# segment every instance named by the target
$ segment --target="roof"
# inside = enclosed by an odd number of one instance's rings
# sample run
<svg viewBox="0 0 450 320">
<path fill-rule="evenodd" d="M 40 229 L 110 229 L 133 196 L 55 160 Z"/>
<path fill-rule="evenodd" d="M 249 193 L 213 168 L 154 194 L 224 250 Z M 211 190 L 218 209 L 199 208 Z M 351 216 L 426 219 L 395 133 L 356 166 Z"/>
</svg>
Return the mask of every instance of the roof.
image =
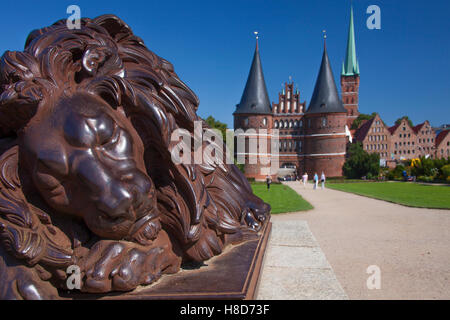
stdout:
<svg viewBox="0 0 450 320">
<path fill-rule="evenodd" d="M 252 63 L 246 84 L 240 103 L 236 106 L 236 110 L 234 114 L 271 114 L 272 112 L 271 105 L 267 91 L 262 68 L 259 52 L 259 48 L 257 43 Z"/>
<path fill-rule="evenodd" d="M 367 120 L 357 129 L 355 134 L 354 136 L 357 141 L 363 141 L 366 136 L 368 133 L 376 117 L 371 118 L 373 119 Z"/>
<path fill-rule="evenodd" d="M 436 143 L 436 147 L 440 145 L 441 142 L 445 139 L 448 134 L 449 134 L 450 130 L 443 130 L 445 131 L 441 131 L 437 136 L 435 142 Z"/>
<path fill-rule="evenodd" d="M 397 124 L 393 126 L 388 128 L 389 131 L 391 135 L 393 134 L 400 125 L 401 124 Z"/>
<path fill-rule="evenodd" d="M 417 125 L 413 127 L 414 132 L 417 134 L 418 134 L 421 129 L 425 124 L 427 122 L 423 122 L 423 123 Z"/>
<path fill-rule="evenodd" d="M 346 55 L 345 59 L 343 63 L 341 75 L 348 76 L 359 75 L 359 64 L 357 60 L 356 53 L 355 37 L 354 30 L 353 13 L 353 9 L 351 6 L 350 19 L 347 46 Z"/>
<path fill-rule="evenodd" d="M 347 113 L 347 111 L 344 107 L 342 101 L 339 96 L 327 52 L 326 43 L 325 44 L 321 64 L 319 72 L 312 97 L 306 114 L 319 113 Z"/>
</svg>

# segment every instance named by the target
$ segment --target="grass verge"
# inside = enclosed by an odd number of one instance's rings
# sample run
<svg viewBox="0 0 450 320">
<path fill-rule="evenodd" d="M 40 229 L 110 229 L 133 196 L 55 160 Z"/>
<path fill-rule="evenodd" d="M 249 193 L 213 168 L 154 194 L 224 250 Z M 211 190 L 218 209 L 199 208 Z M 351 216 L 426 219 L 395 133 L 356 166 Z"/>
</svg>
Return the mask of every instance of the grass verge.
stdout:
<svg viewBox="0 0 450 320">
<path fill-rule="evenodd" d="M 281 184 L 272 184 L 269 191 L 265 183 L 252 182 L 251 185 L 253 192 L 265 202 L 270 204 L 272 208 L 271 214 L 302 211 L 313 209 L 313 206 L 308 202 L 302 198 L 299 194 L 289 187 L 285 185 Z"/>
<path fill-rule="evenodd" d="M 335 183 L 327 184 L 328 188 L 352 193 L 377 199 L 388 201 L 407 206 L 425 208 L 450 209 L 450 186 L 426 185 L 415 183 L 393 182 L 384 182 L 366 183 Z"/>
</svg>

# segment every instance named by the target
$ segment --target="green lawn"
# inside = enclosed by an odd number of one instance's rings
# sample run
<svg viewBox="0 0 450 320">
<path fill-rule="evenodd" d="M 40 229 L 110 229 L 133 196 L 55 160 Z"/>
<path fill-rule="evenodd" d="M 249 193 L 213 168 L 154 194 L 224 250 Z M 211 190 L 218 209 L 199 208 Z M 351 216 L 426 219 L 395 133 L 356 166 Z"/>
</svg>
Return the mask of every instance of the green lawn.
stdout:
<svg viewBox="0 0 450 320">
<path fill-rule="evenodd" d="M 303 211 L 313 209 L 312 205 L 310 204 L 299 195 L 295 191 L 289 187 L 281 184 L 272 184 L 269 191 L 265 183 L 251 183 L 251 186 L 255 194 L 266 202 L 270 204 L 272 208 L 271 214 L 281 213 Z"/>
<path fill-rule="evenodd" d="M 339 183 L 327 184 L 327 188 L 349 192 L 374 198 L 414 207 L 433 208 L 450 209 L 450 186 L 430 185 L 426 185 L 414 183 L 394 182 L 378 182 L 366 183 Z"/>
</svg>

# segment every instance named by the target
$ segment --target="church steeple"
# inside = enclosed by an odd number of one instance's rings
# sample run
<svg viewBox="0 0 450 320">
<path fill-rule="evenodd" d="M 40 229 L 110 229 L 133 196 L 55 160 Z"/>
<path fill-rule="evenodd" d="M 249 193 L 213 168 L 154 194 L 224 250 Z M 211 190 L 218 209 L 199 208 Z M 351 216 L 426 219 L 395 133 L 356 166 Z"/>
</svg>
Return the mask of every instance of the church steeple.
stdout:
<svg viewBox="0 0 450 320">
<path fill-rule="evenodd" d="M 326 42 L 324 42 L 324 50 L 320 69 L 313 93 L 307 113 L 307 114 L 316 113 L 336 113 L 341 112 L 346 113 L 347 111 L 344 107 L 338 93 L 337 89 L 326 48 Z"/>
<path fill-rule="evenodd" d="M 354 30 L 354 26 L 353 7 L 351 7 L 350 18 L 349 28 L 348 33 L 348 37 L 346 55 L 344 62 L 343 62 L 341 75 L 346 76 L 359 75 L 359 66 L 356 55 L 355 34 Z"/>
<path fill-rule="evenodd" d="M 350 21 L 348 35 L 347 47 L 345 59 L 342 66 L 341 81 L 341 89 L 342 99 L 344 106 L 347 110 L 348 120 L 348 127 L 350 127 L 359 114 L 359 93 L 360 77 L 359 64 L 356 55 L 354 24 L 353 7 L 351 7 L 350 16 Z"/>
<path fill-rule="evenodd" d="M 246 84 L 243 94 L 234 114 L 270 114 L 272 113 L 270 100 L 268 95 L 263 73 L 262 66 L 260 58 L 258 40 L 258 35 L 256 38 L 256 47 L 252 63 Z"/>
</svg>

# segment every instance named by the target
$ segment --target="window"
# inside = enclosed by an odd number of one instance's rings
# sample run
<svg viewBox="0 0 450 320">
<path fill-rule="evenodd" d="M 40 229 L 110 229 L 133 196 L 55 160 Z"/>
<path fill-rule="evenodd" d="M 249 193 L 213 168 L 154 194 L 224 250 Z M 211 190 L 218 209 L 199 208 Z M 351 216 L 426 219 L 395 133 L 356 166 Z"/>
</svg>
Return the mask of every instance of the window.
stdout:
<svg viewBox="0 0 450 320">
<path fill-rule="evenodd" d="M 288 101 L 287 104 L 287 111 L 290 112 L 291 111 L 290 108 L 290 101 Z"/>
<path fill-rule="evenodd" d="M 278 107 L 274 107 L 274 113 L 277 113 L 278 111 Z"/>
<path fill-rule="evenodd" d="M 294 101 L 294 112 L 297 113 L 298 112 L 298 108 L 297 101 Z"/>
<path fill-rule="evenodd" d="M 298 122 L 296 119 L 294 122 L 294 127 L 297 128 L 298 126 Z"/>
<path fill-rule="evenodd" d="M 249 125 L 249 120 L 246 116 L 246 118 L 244 118 L 244 125 L 247 126 Z"/>
<path fill-rule="evenodd" d="M 281 105 L 280 112 L 284 112 L 284 101 L 281 101 Z"/>
<path fill-rule="evenodd" d="M 274 127 L 277 128 L 279 127 L 279 125 L 278 121 L 275 121 L 274 123 Z"/>
<path fill-rule="evenodd" d="M 293 127 L 293 123 L 292 119 L 289 123 L 289 127 L 292 128 Z"/>
<path fill-rule="evenodd" d="M 267 117 L 263 118 L 262 124 L 264 125 L 262 126 L 267 126 L 267 118 L 265 118 Z"/>
<path fill-rule="evenodd" d="M 303 120 L 301 120 L 300 123 L 300 128 L 304 127 L 303 126 Z"/>
<path fill-rule="evenodd" d="M 289 128 L 288 122 L 289 121 L 285 120 L 284 125 L 285 128 Z"/>
<path fill-rule="evenodd" d="M 323 117 L 322 120 L 322 125 L 324 128 L 327 124 L 327 120 L 326 117 Z"/>
<path fill-rule="evenodd" d="M 282 130 L 283 127 L 283 121 L 280 121 L 279 126 Z"/>
</svg>

